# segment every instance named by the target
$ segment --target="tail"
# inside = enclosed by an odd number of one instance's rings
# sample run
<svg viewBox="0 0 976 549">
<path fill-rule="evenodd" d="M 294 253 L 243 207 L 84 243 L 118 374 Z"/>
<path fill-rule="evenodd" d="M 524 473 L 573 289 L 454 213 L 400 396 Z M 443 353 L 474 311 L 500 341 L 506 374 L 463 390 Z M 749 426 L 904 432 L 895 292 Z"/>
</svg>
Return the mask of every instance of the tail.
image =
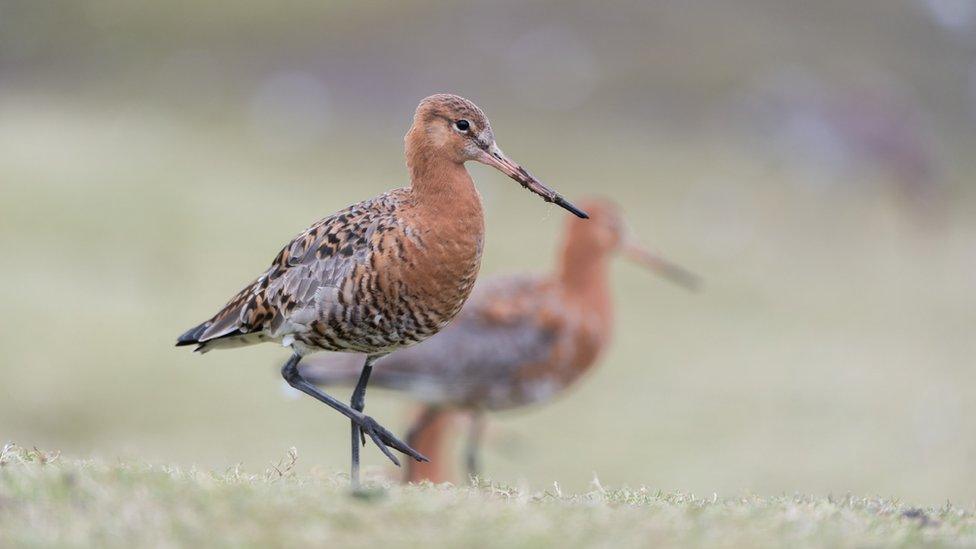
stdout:
<svg viewBox="0 0 976 549">
<path fill-rule="evenodd" d="M 176 346 L 179 347 L 194 345 L 200 345 L 201 343 L 200 339 L 209 327 L 211 323 L 207 321 L 189 330 L 180 336 L 177 340 Z"/>
<path fill-rule="evenodd" d="M 452 477 L 450 464 L 451 458 L 450 445 L 459 412 L 431 405 L 425 405 L 420 411 L 406 441 L 409 445 L 430 459 L 429 463 L 409 462 L 404 471 L 404 483 L 419 483 L 427 481 L 437 484 L 451 481 Z"/>
<path fill-rule="evenodd" d="M 195 351 L 204 353 L 214 347 L 233 347 L 254 344 L 266 339 L 261 333 L 263 326 L 261 320 L 274 315 L 264 310 L 260 311 L 253 303 L 255 294 L 262 279 L 259 279 L 242 290 L 211 319 L 187 331 L 177 339 L 176 347 L 197 345 Z M 247 325 L 247 330 L 242 329 Z"/>
<path fill-rule="evenodd" d="M 187 331 L 177 339 L 176 347 L 181 347 L 193 345 L 197 345 L 195 352 L 205 353 L 215 348 L 231 348 L 255 344 L 267 340 L 262 333 L 249 334 L 237 329 L 213 337 L 210 333 L 214 324 L 212 321 L 207 321 Z"/>
</svg>

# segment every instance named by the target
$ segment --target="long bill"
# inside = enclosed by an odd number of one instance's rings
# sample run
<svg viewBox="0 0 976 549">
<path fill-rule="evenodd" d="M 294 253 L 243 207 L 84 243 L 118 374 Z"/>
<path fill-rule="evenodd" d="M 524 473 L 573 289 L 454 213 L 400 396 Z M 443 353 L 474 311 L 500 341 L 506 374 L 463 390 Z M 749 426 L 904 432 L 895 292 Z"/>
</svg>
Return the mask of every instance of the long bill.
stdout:
<svg viewBox="0 0 976 549">
<path fill-rule="evenodd" d="M 553 203 L 584 219 L 590 219 L 588 214 L 574 205 L 557 192 L 543 184 L 518 164 L 507 157 L 494 142 L 487 151 L 483 151 L 478 161 L 495 168 L 504 173 L 527 189 L 543 198 L 547 202 Z"/>
<path fill-rule="evenodd" d="M 630 240 L 624 243 L 622 252 L 624 256 L 672 282 L 690 291 L 695 292 L 701 288 L 702 282 L 699 276 L 665 258 L 658 254 L 654 253 L 634 241 Z"/>
</svg>

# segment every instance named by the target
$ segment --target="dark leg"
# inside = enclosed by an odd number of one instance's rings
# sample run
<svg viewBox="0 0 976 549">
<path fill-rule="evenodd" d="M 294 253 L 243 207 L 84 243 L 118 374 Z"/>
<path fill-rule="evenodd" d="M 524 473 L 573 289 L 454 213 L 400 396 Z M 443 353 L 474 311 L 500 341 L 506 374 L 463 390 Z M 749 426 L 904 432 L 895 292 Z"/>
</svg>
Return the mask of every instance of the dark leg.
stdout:
<svg viewBox="0 0 976 549">
<path fill-rule="evenodd" d="M 303 378 L 298 368 L 302 356 L 296 354 L 282 367 L 282 376 L 290 386 L 322 402 L 345 416 L 358 425 L 365 435 L 369 437 L 395 465 L 400 466 L 400 461 L 391 453 L 390 448 L 395 449 L 419 461 L 429 461 L 427 458 L 398 439 L 389 431 L 380 425 L 373 419 L 325 393 Z"/>
<path fill-rule="evenodd" d="M 410 447 L 414 447 L 417 443 L 417 438 L 440 414 L 441 410 L 435 406 L 427 405 L 424 409 L 423 413 L 420 415 L 407 434 L 406 438 L 406 442 Z M 413 466 L 412 462 L 405 467 L 404 476 L 404 482 L 407 482 L 414 477 L 412 473 Z"/>
<path fill-rule="evenodd" d="M 358 489 L 360 485 L 360 443 L 364 446 L 366 441 L 365 435 L 355 420 L 351 421 L 351 448 L 352 450 L 351 481 L 353 489 Z M 366 360 L 359 380 L 351 398 L 351 407 L 358 412 L 363 412 L 365 405 L 365 399 L 366 391 L 374 363 L 381 357 L 379 356 L 368 356 Z"/>
<path fill-rule="evenodd" d="M 484 429 L 484 416 L 483 412 L 479 410 L 472 411 L 469 437 L 466 446 L 465 454 L 467 469 L 469 477 L 476 477 L 480 476 L 480 462 L 479 458 L 481 442 Z"/>
</svg>

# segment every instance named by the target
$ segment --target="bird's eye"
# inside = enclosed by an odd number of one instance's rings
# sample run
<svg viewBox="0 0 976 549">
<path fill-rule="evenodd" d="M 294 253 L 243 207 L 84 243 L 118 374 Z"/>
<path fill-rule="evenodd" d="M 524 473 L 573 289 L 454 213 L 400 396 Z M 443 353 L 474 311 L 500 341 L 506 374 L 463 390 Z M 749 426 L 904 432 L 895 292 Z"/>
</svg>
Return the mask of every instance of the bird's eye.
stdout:
<svg viewBox="0 0 976 549">
<path fill-rule="evenodd" d="M 470 122 L 466 120 L 463 119 L 455 121 L 454 125 L 457 130 L 461 132 L 467 132 L 470 128 Z"/>
</svg>

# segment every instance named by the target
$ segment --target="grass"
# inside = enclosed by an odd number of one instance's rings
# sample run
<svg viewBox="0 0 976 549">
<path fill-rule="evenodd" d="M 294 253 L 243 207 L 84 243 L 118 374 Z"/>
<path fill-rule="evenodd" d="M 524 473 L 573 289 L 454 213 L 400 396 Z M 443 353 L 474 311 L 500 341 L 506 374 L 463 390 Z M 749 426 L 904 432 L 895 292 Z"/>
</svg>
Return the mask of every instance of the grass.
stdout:
<svg viewBox="0 0 976 549">
<path fill-rule="evenodd" d="M 562 491 L 558 485 L 539 492 L 478 480 L 466 486 L 439 485 L 399 486 L 376 480 L 369 497 L 350 495 L 346 478 L 340 475 L 297 472 L 297 452 L 292 448 L 282 460 L 259 473 L 236 468 L 217 472 L 133 462 L 80 461 L 7 443 L 0 454 L 0 546 L 116 547 L 329 545 L 343 547 L 395 545 L 399 547 L 680 546 L 739 547 L 899 547 L 976 545 L 976 516 L 971 509 L 958 509 L 948 504 L 938 508 L 918 509 L 898 501 L 867 497 L 755 496 L 723 497 L 661 492 L 651 488 L 606 488 L 595 478 L 588 492 L 573 494 Z"/>
</svg>

